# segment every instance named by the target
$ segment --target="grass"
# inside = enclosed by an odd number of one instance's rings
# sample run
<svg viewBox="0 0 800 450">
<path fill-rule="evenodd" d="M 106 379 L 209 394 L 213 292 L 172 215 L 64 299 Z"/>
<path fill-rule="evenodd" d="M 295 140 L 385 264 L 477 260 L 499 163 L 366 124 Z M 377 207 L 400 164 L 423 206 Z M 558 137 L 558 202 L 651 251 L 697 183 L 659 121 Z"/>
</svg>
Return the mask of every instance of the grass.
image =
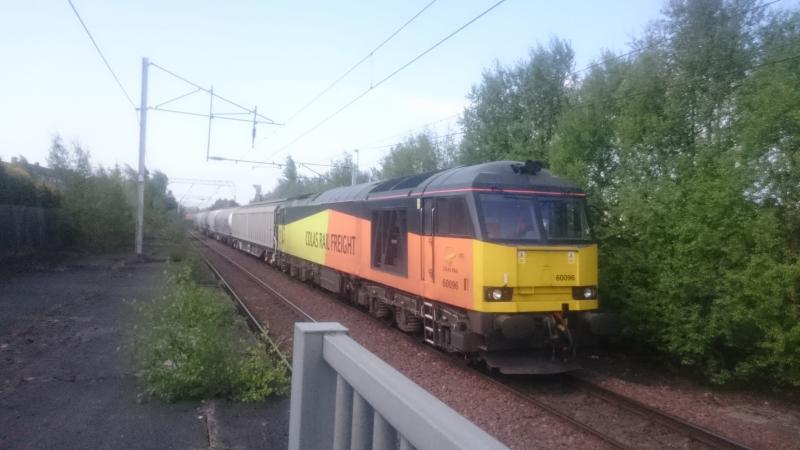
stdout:
<svg viewBox="0 0 800 450">
<path fill-rule="evenodd" d="M 270 352 L 264 341 L 252 335 L 228 298 L 218 289 L 198 286 L 194 279 L 196 269 L 187 257 L 184 261 L 169 263 L 163 295 L 154 301 L 137 303 L 138 319 L 135 328 L 134 337 L 139 376 L 147 396 L 171 402 L 190 399 L 227 398 L 243 401 L 258 401 L 274 395 L 287 395 L 289 384 L 287 369 L 281 364 L 279 356 Z"/>
</svg>

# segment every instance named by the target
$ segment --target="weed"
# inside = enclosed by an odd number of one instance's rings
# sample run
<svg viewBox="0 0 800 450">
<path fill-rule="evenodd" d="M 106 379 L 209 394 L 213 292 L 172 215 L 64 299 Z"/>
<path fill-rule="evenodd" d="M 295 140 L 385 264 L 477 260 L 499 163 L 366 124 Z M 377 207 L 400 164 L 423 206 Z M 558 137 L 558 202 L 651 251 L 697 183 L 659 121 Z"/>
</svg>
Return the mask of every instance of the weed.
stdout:
<svg viewBox="0 0 800 450">
<path fill-rule="evenodd" d="M 168 266 L 164 294 L 155 301 L 137 304 L 138 320 L 135 334 L 136 354 L 139 366 L 139 374 L 146 395 L 168 401 L 220 397 L 226 397 L 246 401 L 257 401 L 272 395 L 283 395 L 287 393 L 288 381 L 286 370 L 276 355 L 267 352 L 264 343 L 252 337 L 230 302 L 219 290 L 201 287 L 194 283 L 191 262 L 185 261 L 181 263 L 172 263 Z"/>
</svg>

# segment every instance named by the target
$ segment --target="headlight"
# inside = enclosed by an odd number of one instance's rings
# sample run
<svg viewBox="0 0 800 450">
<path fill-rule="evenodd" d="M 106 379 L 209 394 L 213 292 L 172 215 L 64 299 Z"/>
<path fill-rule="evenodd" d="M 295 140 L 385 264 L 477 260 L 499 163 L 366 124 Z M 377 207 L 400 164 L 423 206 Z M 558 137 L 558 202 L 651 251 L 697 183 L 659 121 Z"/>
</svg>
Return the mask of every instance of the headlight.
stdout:
<svg viewBox="0 0 800 450">
<path fill-rule="evenodd" d="M 488 301 L 512 301 L 513 289 L 509 287 L 484 287 L 484 299 Z"/>
<path fill-rule="evenodd" d="M 577 287 L 573 287 L 573 299 L 580 300 L 588 300 L 597 298 L 597 290 L 595 286 L 581 286 Z"/>
</svg>

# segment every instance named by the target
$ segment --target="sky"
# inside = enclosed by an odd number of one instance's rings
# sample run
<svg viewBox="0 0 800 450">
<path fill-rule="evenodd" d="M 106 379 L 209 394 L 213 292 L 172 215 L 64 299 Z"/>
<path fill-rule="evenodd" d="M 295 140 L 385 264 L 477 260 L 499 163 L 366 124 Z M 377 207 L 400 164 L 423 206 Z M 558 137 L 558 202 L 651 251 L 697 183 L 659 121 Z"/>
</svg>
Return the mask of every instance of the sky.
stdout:
<svg viewBox="0 0 800 450">
<path fill-rule="evenodd" d="M 494 64 L 510 65 L 526 60 L 531 49 L 555 37 L 568 40 L 576 52 L 576 70 L 599 58 L 603 50 L 624 53 L 650 22 L 659 18 L 663 2 L 648 0 L 593 1 L 583 0 L 560 1 L 508 0 L 314 130 L 310 129 L 361 93 L 494 4 L 497 0 L 438 0 L 336 86 L 299 114 L 294 114 L 432 0 L 337 1 L 287 1 L 243 0 L 234 2 L 174 0 L 72 0 L 124 88 L 137 106 L 141 98 L 142 57 L 207 89 L 285 125 L 259 125 L 251 147 L 252 124 L 213 119 L 209 138 L 209 119 L 151 110 L 147 114 L 146 160 L 148 170 L 160 170 L 176 181 L 169 186 L 177 199 L 187 206 L 206 206 L 218 198 L 234 198 L 243 204 L 253 197 L 255 183 L 270 191 L 281 175 L 281 169 L 226 161 L 206 161 L 206 154 L 233 159 L 284 162 L 289 154 L 298 162 L 326 164 L 358 148 L 360 169 L 375 167 L 392 145 L 425 124 L 437 134 L 458 132 L 457 116 L 467 104 L 467 93 Z M 0 158 L 7 161 L 17 154 L 44 164 L 53 135 L 90 149 L 94 165 L 138 165 L 139 116 L 102 61 L 66 0 L 5 1 L 0 16 L 0 57 L 4 64 L 0 74 Z M 195 89 L 191 86 L 150 65 L 147 102 L 150 108 Z M 198 92 L 163 107 L 203 114 L 209 113 L 209 94 Z M 231 181 L 236 188 L 185 184 L 181 179 Z M 213 114 L 235 112 L 234 108 L 215 99 Z M 301 168 L 301 174 L 314 175 L 309 169 Z"/>
</svg>

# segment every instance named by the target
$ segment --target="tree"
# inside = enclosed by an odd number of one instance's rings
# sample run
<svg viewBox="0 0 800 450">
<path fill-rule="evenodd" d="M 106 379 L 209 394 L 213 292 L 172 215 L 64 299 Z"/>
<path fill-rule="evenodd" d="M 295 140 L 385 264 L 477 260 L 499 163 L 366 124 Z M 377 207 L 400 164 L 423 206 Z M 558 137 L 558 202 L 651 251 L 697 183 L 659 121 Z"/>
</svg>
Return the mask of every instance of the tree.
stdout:
<svg viewBox="0 0 800 450">
<path fill-rule="evenodd" d="M 567 107 L 569 90 L 575 79 L 571 72 L 574 62 L 574 52 L 567 42 L 554 38 L 547 47 L 539 46 L 532 50 L 529 61 L 512 68 L 505 68 L 497 64 L 493 71 L 484 72 L 482 84 L 474 87 L 468 96 L 471 104 L 465 111 L 461 121 L 465 132 L 460 151 L 460 161 L 465 164 L 471 164 L 502 159 L 546 159 L 547 147 L 553 136 L 562 112 Z"/>
<path fill-rule="evenodd" d="M 61 137 L 57 135 L 52 139 L 48 157 L 48 164 L 57 179 L 58 194 L 52 189 L 44 186 L 39 190 L 38 197 L 41 204 L 61 205 L 64 233 L 68 243 L 78 245 L 85 249 L 101 251 L 128 246 L 133 240 L 135 203 L 138 173 L 128 166 L 121 168 L 117 166 L 109 170 L 102 167 L 92 168 L 90 151 L 81 146 L 77 141 L 73 141 L 71 152 L 63 145 Z M 168 187 L 168 177 L 160 171 L 145 174 L 145 237 L 162 237 L 177 219 L 178 205 Z"/>
<path fill-rule="evenodd" d="M 387 179 L 435 171 L 441 167 L 442 158 L 439 153 L 434 136 L 429 132 L 425 132 L 412 136 L 407 137 L 405 141 L 392 147 L 388 155 L 382 159 L 380 168 L 376 173 L 376 178 Z"/>
<path fill-rule="evenodd" d="M 88 149 L 84 149 L 78 141 L 74 141 L 72 145 L 73 148 L 71 165 L 72 169 L 80 175 L 86 177 L 92 175 L 92 169 L 90 161 L 91 157 L 90 153 Z"/>
<path fill-rule="evenodd" d="M 228 208 L 236 207 L 240 206 L 235 200 L 231 199 L 217 199 L 207 210 L 212 210 Z"/>
<path fill-rule="evenodd" d="M 262 201 L 262 186 L 259 184 L 253 184 L 253 189 L 254 187 L 255 194 L 253 198 L 250 203 L 253 203 Z"/>
<path fill-rule="evenodd" d="M 55 135 L 52 139 L 47 160 L 48 166 L 55 171 L 65 171 L 71 168 L 69 151 L 63 144 L 60 135 Z"/>
<path fill-rule="evenodd" d="M 604 210 L 607 203 L 612 202 L 615 196 L 614 191 L 621 154 L 619 133 L 617 131 L 620 114 L 620 103 L 617 97 L 629 71 L 628 64 L 614 59 L 610 53 L 605 53 L 602 57 L 603 63 L 596 63 L 581 82 L 580 86 L 572 95 L 571 103 L 575 106 L 564 111 L 549 146 L 548 157 L 552 169 L 576 182 L 588 190 L 593 205 Z"/>
<path fill-rule="evenodd" d="M 284 177 L 278 180 L 278 185 L 271 192 L 262 196 L 263 199 L 289 198 L 322 191 L 337 187 L 350 185 L 352 181 L 352 169 L 353 163 L 351 154 L 344 157 L 344 158 L 332 161 L 330 169 L 323 173 L 315 173 L 315 177 L 307 177 L 299 174 L 295 163 L 291 157 L 287 157 L 287 163 L 284 167 Z M 360 170 L 357 176 L 357 181 L 361 183 L 369 180 L 369 174 Z"/>
<path fill-rule="evenodd" d="M 574 179 L 587 189 L 589 203 L 602 211 L 594 219 L 599 246 L 602 305 L 620 311 L 632 342 L 656 351 L 666 361 L 693 369 L 717 383 L 763 381 L 800 386 L 800 161 L 800 12 L 767 14 L 756 0 L 672 0 L 665 6 L 663 19 L 651 24 L 627 57 L 608 54 L 579 77 L 564 74 L 567 53 L 552 44 L 515 68 L 495 67 L 470 94 L 471 105 L 464 113 L 465 136 L 459 157 L 465 162 L 548 156 L 553 171 Z"/>
<path fill-rule="evenodd" d="M 297 183 L 298 177 L 296 165 L 292 157 L 288 155 L 284 169 L 284 176 L 288 184 L 292 185 Z"/>
</svg>

